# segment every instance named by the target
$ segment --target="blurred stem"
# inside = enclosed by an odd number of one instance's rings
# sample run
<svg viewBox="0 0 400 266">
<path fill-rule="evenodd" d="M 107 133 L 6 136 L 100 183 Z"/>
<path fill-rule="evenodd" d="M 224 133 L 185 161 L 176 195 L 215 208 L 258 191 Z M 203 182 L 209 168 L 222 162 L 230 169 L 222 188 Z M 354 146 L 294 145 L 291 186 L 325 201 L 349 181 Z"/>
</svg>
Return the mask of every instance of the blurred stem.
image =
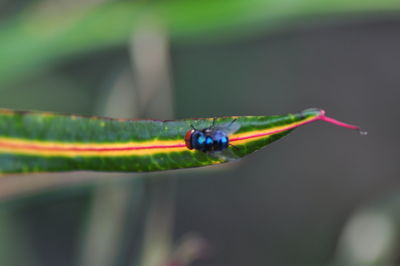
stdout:
<svg viewBox="0 0 400 266">
<path fill-rule="evenodd" d="M 124 248 L 124 240 L 126 233 L 128 217 L 134 210 L 136 215 L 142 195 L 141 187 L 139 182 L 132 182 L 132 180 L 121 182 L 123 180 L 119 180 L 107 184 L 99 185 L 94 194 L 92 206 L 89 216 L 80 257 L 79 265 L 90 266 L 108 266 L 115 265 Z M 131 223 L 129 227 L 135 227 Z"/>
<path fill-rule="evenodd" d="M 131 44 L 131 53 L 137 87 L 138 105 L 141 111 L 141 117 L 146 118 L 169 119 L 173 119 L 174 116 L 173 105 L 174 107 L 170 77 L 169 52 L 168 38 L 166 32 L 154 17 L 148 17 L 142 19 L 141 26 L 132 37 Z M 145 220 L 142 250 L 139 263 L 140 266 L 153 266 L 164 265 L 169 259 L 172 252 L 172 235 L 174 222 L 175 196 L 176 185 L 174 179 L 157 176 L 152 179 L 145 179 L 147 187 L 146 194 L 147 204 L 147 212 Z M 133 265 L 137 262 L 134 258 Z"/>
<path fill-rule="evenodd" d="M 127 225 L 126 223 L 131 220 L 138 222 L 138 214 L 142 196 L 142 190 L 143 188 L 141 179 L 133 179 L 125 180 L 126 174 L 117 174 L 117 178 L 107 184 L 99 185 L 93 196 L 91 209 L 88 218 L 85 232 L 83 234 L 83 243 L 79 260 L 79 265 L 86 266 L 108 266 L 115 265 L 124 254 L 125 241 L 135 226 L 132 224 Z M 115 117 L 133 117 L 138 113 L 133 104 L 135 99 L 135 95 L 132 84 L 131 76 L 129 71 L 120 71 L 112 87 L 105 91 L 99 101 L 97 113 L 101 115 Z M 128 219 L 134 215 L 136 219 Z"/>
<path fill-rule="evenodd" d="M 169 47 L 167 34 L 163 28 L 162 23 L 157 20 L 157 17 L 150 16 L 143 19 L 140 29 L 138 29 L 131 39 L 131 57 L 134 67 L 134 75 L 137 87 L 137 104 L 142 118 L 159 119 L 165 120 L 174 118 L 174 107 L 173 96 L 170 77 L 170 66 Z"/>
<path fill-rule="evenodd" d="M 147 214 L 145 220 L 144 234 L 142 250 L 140 258 L 139 266 L 162 266 L 167 264 L 171 257 L 173 240 L 173 230 L 175 211 L 175 199 L 176 183 L 170 178 L 165 178 L 161 177 L 147 182 Z M 135 264 L 136 259 L 134 258 L 133 264 Z"/>
</svg>

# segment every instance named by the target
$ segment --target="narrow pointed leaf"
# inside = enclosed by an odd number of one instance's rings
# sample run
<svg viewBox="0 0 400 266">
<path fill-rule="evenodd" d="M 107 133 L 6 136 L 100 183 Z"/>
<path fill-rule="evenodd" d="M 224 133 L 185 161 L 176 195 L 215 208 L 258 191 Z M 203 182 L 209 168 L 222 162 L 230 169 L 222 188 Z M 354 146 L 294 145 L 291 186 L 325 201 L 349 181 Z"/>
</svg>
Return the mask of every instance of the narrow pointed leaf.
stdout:
<svg viewBox="0 0 400 266">
<path fill-rule="evenodd" d="M 51 113 L 4 110 L 0 110 L 0 173 L 19 173 L 85 170 L 143 172 L 196 167 L 222 163 L 229 160 L 224 157 L 217 157 L 211 152 L 204 152 L 188 148 L 185 143 L 185 135 L 192 126 L 198 129 L 203 129 L 211 126 L 214 118 L 177 120 L 171 121 L 114 119 L 98 117 L 84 117 L 72 115 L 63 115 Z M 227 150 L 237 157 L 241 158 L 265 146 L 287 134 L 296 127 L 318 120 L 322 120 L 342 126 L 354 129 L 359 128 L 326 117 L 324 111 L 319 109 L 309 109 L 299 113 L 275 116 L 241 116 L 216 118 L 215 127 L 225 125 L 235 119 L 240 126 L 239 130 L 229 136 L 229 140 L 232 145 Z"/>
</svg>

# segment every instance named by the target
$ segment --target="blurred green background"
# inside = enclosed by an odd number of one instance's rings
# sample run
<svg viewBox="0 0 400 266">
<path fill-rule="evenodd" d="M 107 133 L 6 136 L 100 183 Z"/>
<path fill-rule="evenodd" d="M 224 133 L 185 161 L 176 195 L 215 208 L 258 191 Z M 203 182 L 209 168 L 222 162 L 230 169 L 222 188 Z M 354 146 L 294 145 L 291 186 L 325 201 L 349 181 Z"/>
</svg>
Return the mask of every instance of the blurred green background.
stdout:
<svg viewBox="0 0 400 266">
<path fill-rule="evenodd" d="M 226 265 L 396 265 L 400 260 L 400 215 L 398 146 L 400 82 L 400 2 L 392 0 L 316 0 L 146 1 L 76 0 L 0 0 L 0 104 L 1 108 L 28 109 L 87 115 L 103 115 L 115 117 L 164 119 L 234 115 L 257 115 L 282 114 L 312 107 L 325 108 L 330 116 L 361 126 L 370 133 L 367 137 L 321 122 L 298 129 L 283 140 L 236 163 L 199 169 L 181 170 L 150 174 L 112 174 L 84 172 L 6 176 L 0 180 L 0 265 L 138 265 L 143 266 Z"/>
</svg>

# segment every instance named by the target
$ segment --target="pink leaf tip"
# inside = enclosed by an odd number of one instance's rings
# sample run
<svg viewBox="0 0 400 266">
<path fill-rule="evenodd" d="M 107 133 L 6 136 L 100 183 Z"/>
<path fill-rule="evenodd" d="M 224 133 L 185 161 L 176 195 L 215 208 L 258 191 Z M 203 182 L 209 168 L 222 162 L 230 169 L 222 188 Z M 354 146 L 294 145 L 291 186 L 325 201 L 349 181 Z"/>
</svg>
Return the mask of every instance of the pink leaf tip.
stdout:
<svg viewBox="0 0 400 266">
<path fill-rule="evenodd" d="M 319 120 L 320 120 L 340 126 L 346 128 L 359 131 L 360 135 L 367 135 L 368 133 L 367 131 L 363 131 L 359 126 L 353 125 L 339 121 L 330 117 L 326 116 L 326 114 L 325 110 L 320 109 L 320 113 L 317 118 Z"/>
</svg>

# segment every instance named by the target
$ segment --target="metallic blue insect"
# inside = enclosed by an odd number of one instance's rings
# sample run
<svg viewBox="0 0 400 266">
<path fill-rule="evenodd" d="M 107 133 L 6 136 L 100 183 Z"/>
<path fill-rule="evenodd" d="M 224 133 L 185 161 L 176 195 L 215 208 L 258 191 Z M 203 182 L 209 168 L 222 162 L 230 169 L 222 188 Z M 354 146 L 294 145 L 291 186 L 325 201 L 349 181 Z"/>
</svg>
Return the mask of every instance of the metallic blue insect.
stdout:
<svg viewBox="0 0 400 266">
<path fill-rule="evenodd" d="M 215 120 L 214 118 L 213 123 L 210 127 L 200 130 L 197 129 L 192 126 L 192 129 L 187 132 L 185 136 L 185 142 L 188 149 L 193 149 L 198 150 L 204 152 L 217 152 L 226 150 L 230 145 L 228 136 L 238 130 L 241 126 L 237 123 L 235 123 L 236 119 L 231 122 L 227 125 L 215 127 Z"/>
</svg>

